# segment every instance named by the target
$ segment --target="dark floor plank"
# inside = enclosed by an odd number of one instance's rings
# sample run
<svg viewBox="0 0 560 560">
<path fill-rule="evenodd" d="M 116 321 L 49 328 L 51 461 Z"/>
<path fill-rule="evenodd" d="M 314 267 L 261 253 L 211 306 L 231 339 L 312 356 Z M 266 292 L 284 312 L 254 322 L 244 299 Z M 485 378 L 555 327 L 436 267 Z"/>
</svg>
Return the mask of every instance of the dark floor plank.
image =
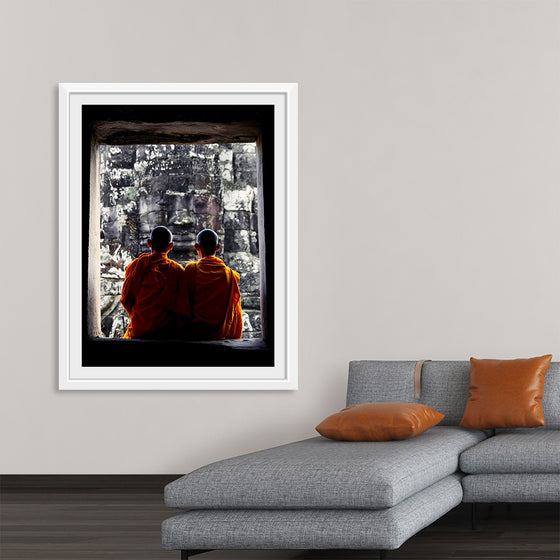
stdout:
<svg viewBox="0 0 560 560">
<path fill-rule="evenodd" d="M 0 492 L 9 491 L 36 491 L 53 490 L 57 491 L 80 490 L 112 490 L 121 491 L 133 489 L 137 490 L 161 492 L 161 487 L 183 475 L 58 475 L 5 475 L 0 475 Z"/>
<path fill-rule="evenodd" d="M 177 512 L 164 507 L 162 493 L 129 489 L 122 492 L 114 490 L 55 490 L 35 491 L 28 489 L 24 491 L 6 490 L 0 495 L 0 559 L 5 560 L 27 559 L 40 560 L 95 560 L 99 559 L 126 560 L 180 560 L 179 551 L 164 551 L 160 545 L 160 523 Z M 504 505 L 480 506 L 479 529 L 471 532 L 469 506 L 464 504 L 412 538 L 398 550 L 389 552 L 388 560 L 432 560 L 449 559 L 460 560 L 509 559 L 513 560 L 556 559 L 560 558 L 558 506 L 553 504 L 515 504 L 509 509 Z M 201 560 L 372 560 L 378 557 L 376 551 L 214 551 L 195 557 Z"/>
</svg>

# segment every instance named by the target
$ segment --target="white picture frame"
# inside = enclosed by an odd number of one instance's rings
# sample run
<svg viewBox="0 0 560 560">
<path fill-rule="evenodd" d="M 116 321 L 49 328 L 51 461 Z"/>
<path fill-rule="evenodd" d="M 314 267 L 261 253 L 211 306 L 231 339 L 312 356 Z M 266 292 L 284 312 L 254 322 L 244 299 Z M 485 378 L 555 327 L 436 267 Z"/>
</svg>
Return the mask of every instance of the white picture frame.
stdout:
<svg viewBox="0 0 560 560">
<path fill-rule="evenodd" d="M 171 84 L 60 83 L 59 88 L 59 390 L 295 390 L 298 386 L 298 206 L 297 202 L 298 158 L 298 112 L 297 83 Z M 83 106 L 150 106 L 272 105 L 274 109 L 274 266 L 273 361 L 267 366 L 217 366 L 201 367 L 188 365 L 160 367 L 155 366 L 83 365 L 85 297 L 91 279 L 84 274 L 83 258 L 90 258 L 85 233 L 83 180 L 85 167 L 93 164 L 84 157 L 82 120 Z"/>
</svg>

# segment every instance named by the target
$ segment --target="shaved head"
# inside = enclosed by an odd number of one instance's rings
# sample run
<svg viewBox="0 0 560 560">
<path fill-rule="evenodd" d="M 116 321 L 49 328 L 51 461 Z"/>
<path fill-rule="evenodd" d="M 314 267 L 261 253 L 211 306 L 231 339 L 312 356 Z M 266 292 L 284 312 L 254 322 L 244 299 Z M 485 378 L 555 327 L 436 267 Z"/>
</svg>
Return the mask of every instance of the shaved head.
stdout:
<svg viewBox="0 0 560 560">
<path fill-rule="evenodd" d="M 151 246 L 152 250 L 159 252 L 166 252 L 169 246 L 173 239 L 173 235 L 169 229 L 163 226 L 158 226 L 153 229 L 150 236 Z"/>
<path fill-rule="evenodd" d="M 216 251 L 219 244 L 219 239 L 217 234 L 211 229 L 204 229 L 197 234 L 196 242 L 204 251 L 205 255 L 213 255 Z"/>
</svg>

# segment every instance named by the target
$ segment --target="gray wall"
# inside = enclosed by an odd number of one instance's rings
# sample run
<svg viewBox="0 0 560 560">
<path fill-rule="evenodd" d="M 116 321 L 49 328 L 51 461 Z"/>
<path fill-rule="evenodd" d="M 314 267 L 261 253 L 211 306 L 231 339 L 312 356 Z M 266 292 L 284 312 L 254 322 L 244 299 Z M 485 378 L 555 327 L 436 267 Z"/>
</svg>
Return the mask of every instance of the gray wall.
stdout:
<svg viewBox="0 0 560 560">
<path fill-rule="evenodd" d="M 4 259 L 2 263 L 2 306 L 1 473 L 171 473 L 187 471 L 208 461 L 313 435 L 316 423 L 344 405 L 347 364 L 350 359 L 456 359 L 529 356 L 552 352 L 560 360 L 560 130 L 559 5 L 557 1 L 496 0 L 240 1 L 126 0 L 95 3 L 23 1 L 4 6 L 2 121 Z M 294 392 L 57 392 L 57 82 L 202 82 L 300 82 L 300 352 L 300 391 Z"/>
</svg>

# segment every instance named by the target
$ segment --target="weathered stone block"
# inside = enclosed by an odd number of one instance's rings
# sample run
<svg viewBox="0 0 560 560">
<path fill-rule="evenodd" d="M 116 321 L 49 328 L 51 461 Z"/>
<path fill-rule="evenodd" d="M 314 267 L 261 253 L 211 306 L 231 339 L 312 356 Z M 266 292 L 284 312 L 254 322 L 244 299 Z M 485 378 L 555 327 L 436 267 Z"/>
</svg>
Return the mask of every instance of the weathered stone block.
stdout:
<svg viewBox="0 0 560 560">
<path fill-rule="evenodd" d="M 150 223 L 142 221 L 141 221 L 139 225 L 139 238 L 142 243 L 148 237 L 151 232 L 152 228 Z"/>
<path fill-rule="evenodd" d="M 223 216 L 223 225 L 224 229 L 240 229 L 249 230 L 251 227 L 251 216 L 249 212 L 245 211 L 224 211 Z"/>
<path fill-rule="evenodd" d="M 260 262 L 259 258 L 249 254 L 246 252 L 226 252 L 226 257 L 225 261 L 228 266 L 241 273 L 252 272 L 260 272 Z"/>
<path fill-rule="evenodd" d="M 119 299 L 122 291 L 123 280 L 117 281 L 103 277 L 101 277 L 101 292 L 105 295 L 102 297 L 109 297 L 113 296 Z M 107 305 L 102 302 L 102 309 Z"/>
<path fill-rule="evenodd" d="M 141 181 L 140 186 L 144 188 L 147 192 L 153 195 L 157 194 L 161 196 L 168 188 L 168 174 L 160 174 L 162 175 L 150 176 L 144 177 Z"/>
<path fill-rule="evenodd" d="M 219 215 L 199 214 L 195 214 L 193 217 L 195 221 L 195 232 L 197 233 L 204 229 L 209 228 L 214 230 L 219 236 L 223 244 L 223 230 L 221 230 L 221 220 Z"/>
<path fill-rule="evenodd" d="M 172 251 L 173 255 L 178 255 L 176 254 L 181 253 L 182 258 L 186 258 L 186 256 L 194 256 L 195 252 L 194 247 L 196 236 L 195 232 L 186 232 L 180 230 L 178 233 L 176 228 L 171 228 L 173 233 L 173 240 L 174 246 Z"/>
<path fill-rule="evenodd" d="M 233 170 L 229 165 L 228 167 L 224 167 L 221 171 L 221 184 L 228 187 L 232 185 L 233 183 Z"/>
<path fill-rule="evenodd" d="M 250 252 L 254 256 L 258 256 L 259 254 L 258 234 L 254 231 L 249 231 Z"/>
<path fill-rule="evenodd" d="M 206 214 L 210 215 L 215 216 L 219 215 L 221 210 L 218 198 L 214 195 L 195 195 L 193 198 L 193 209 L 194 213 L 201 214 Z"/>
<path fill-rule="evenodd" d="M 260 331 L 261 329 L 261 315 L 260 311 L 247 310 L 245 313 L 249 318 L 252 326 L 254 330 L 256 330 Z"/>
<path fill-rule="evenodd" d="M 198 158 L 194 158 L 192 161 L 192 170 L 190 184 L 198 188 L 213 184 L 215 180 L 212 167 L 206 159 Z"/>
<path fill-rule="evenodd" d="M 170 190 L 187 192 L 188 186 L 189 173 L 184 173 L 182 169 L 181 172 L 171 172 L 168 177 L 168 187 Z"/>
<path fill-rule="evenodd" d="M 187 209 L 179 209 L 173 213 L 168 216 L 168 225 L 173 225 L 179 228 L 190 228 L 190 226 L 194 226 L 195 221 L 188 213 Z"/>
<path fill-rule="evenodd" d="M 124 168 L 132 169 L 136 160 L 136 146 L 108 146 L 107 151 L 101 153 L 101 159 L 103 164 L 110 168 L 115 168 L 126 169 Z"/>
<path fill-rule="evenodd" d="M 170 210 L 188 209 L 188 204 L 189 198 L 186 192 L 182 191 L 178 191 L 171 189 L 167 189 L 163 195 L 160 204 Z"/>
<path fill-rule="evenodd" d="M 250 214 L 250 226 L 251 227 L 247 228 L 256 233 L 258 233 L 258 213 L 254 211 L 253 210 Z M 257 199 L 255 196 L 255 204 Z"/>
<path fill-rule="evenodd" d="M 251 295 L 260 294 L 260 273 L 249 272 L 248 273 L 242 274 L 240 280 L 239 284 L 239 288 L 242 293 L 251 294 Z"/>
<path fill-rule="evenodd" d="M 149 231 L 158 225 L 165 225 L 167 222 L 166 210 L 156 208 L 145 213 L 142 213 L 138 216 L 141 222 L 148 225 Z"/>
<path fill-rule="evenodd" d="M 233 153 L 236 154 L 242 154 L 247 153 L 252 154 L 256 154 L 256 143 L 234 143 L 236 144 L 231 144 Z"/>
<path fill-rule="evenodd" d="M 250 235 L 248 230 L 241 230 L 225 229 L 224 246 L 224 251 L 229 252 L 245 252 L 250 253 Z"/>
<path fill-rule="evenodd" d="M 260 297 L 257 297 L 249 295 L 242 294 L 241 300 L 242 302 L 242 309 L 253 310 L 260 311 Z"/>
<path fill-rule="evenodd" d="M 174 243 L 190 243 L 194 247 L 196 235 L 194 228 L 188 231 L 184 228 L 180 228 L 175 226 L 170 226 L 170 230 L 172 231 L 173 235 L 173 239 Z"/>
<path fill-rule="evenodd" d="M 123 194 L 123 189 L 134 185 L 133 173 L 132 170 L 124 169 L 113 169 L 110 171 L 102 174 L 100 178 L 105 203 L 114 203 L 114 201 L 118 201 Z"/>
<path fill-rule="evenodd" d="M 116 308 L 120 301 L 120 295 L 104 294 L 101 298 L 101 311 L 102 315 L 109 315 Z"/>
<path fill-rule="evenodd" d="M 234 183 L 255 186 L 256 186 L 256 159 L 254 155 L 242 153 L 234 153 L 233 160 L 233 165 Z"/>
<path fill-rule="evenodd" d="M 243 311 L 243 338 L 256 338 L 262 336 L 261 329 L 261 319 L 260 312 L 248 311 Z"/>
<path fill-rule="evenodd" d="M 252 187 L 244 187 L 246 188 L 235 190 L 224 190 L 223 197 L 223 205 L 224 211 L 246 211 L 251 212 L 253 200 L 255 197 L 255 189 Z"/>
<path fill-rule="evenodd" d="M 118 239 L 122 230 L 122 225 L 118 219 L 117 206 L 111 206 L 109 207 L 104 207 L 101 212 L 101 222 L 100 226 L 104 236 L 104 240 L 108 242 L 114 239 Z"/>
<path fill-rule="evenodd" d="M 102 317 L 102 331 L 106 337 L 115 338 L 121 338 L 124 336 L 127 327 L 129 323 L 129 317 L 125 314 L 117 314 L 113 313 L 113 314 L 106 316 Z"/>
</svg>

